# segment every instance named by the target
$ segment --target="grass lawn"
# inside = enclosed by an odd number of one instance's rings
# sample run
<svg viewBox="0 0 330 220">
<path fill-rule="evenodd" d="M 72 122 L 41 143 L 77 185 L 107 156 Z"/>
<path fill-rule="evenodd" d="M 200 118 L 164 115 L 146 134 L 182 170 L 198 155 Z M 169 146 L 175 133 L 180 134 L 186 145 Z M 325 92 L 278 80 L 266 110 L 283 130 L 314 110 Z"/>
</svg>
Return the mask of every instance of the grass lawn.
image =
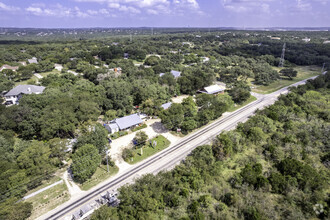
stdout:
<svg viewBox="0 0 330 220">
<path fill-rule="evenodd" d="M 232 112 L 252 102 L 257 100 L 257 98 L 251 95 L 250 98 L 241 104 L 238 104 L 240 105 L 234 104 L 228 111 L 228 112 Z"/>
<path fill-rule="evenodd" d="M 284 78 L 276 81 L 267 86 L 261 86 L 253 85 L 255 88 L 251 91 L 258 93 L 264 94 L 268 94 L 276 91 L 282 88 L 290 85 L 302 80 L 321 74 L 321 68 L 316 66 L 298 66 L 294 68 L 294 69 L 298 71 L 297 77 L 294 77 L 293 80 L 289 80 L 288 78 Z M 274 67 L 274 69 L 278 71 L 283 68 Z"/>
<path fill-rule="evenodd" d="M 133 149 L 134 153 L 134 157 L 131 160 L 127 161 L 130 164 L 134 164 L 139 162 L 157 153 L 166 148 L 170 145 L 170 141 L 163 136 L 161 135 L 158 136 L 152 139 L 151 140 L 152 144 L 155 140 L 157 142 L 157 146 L 153 148 L 150 144 L 148 140 L 148 143 L 144 146 L 143 147 L 143 153 L 141 156 L 141 148 L 135 149 Z"/>
<path fill-rule="evenodd" d="M 26 196 L 41 189 L 50 185 L 61 180 L 61 178 L 57 176 L 54 176 L 50 178 L 50 179 L 42 181 L 42 185 L 41 185 L 37 187 L 32 190 L 28 191 L 25 196 Z"/>
<path fill-rule="evenodd" d="M 107 167 L 106 165 L 103 165 L 99 166 L 93 176 L 88 180 L 82 184 L 79 184 L 79 185 L 81 189 L 86 191 L 102 182 L 112 176 L 116 174 L 119 170 L 120 169 L 116 166 L 112 166 L 114 167 L 109 166 L 109 174 L 107 171 Z"/>
<path fill-rule="evenodd" d="M 67 189 L 67 187 L 65 183 L 64 182 L 51 188 L 37 195 L 26 200 L 26 202 L 31 202 L 33 206 L 32 214 L 29 219 L 35 219 L 45 213 L 53 209 L 59 205 L 62 204 L 70 199 L 70 195 Z"/>
</svg>

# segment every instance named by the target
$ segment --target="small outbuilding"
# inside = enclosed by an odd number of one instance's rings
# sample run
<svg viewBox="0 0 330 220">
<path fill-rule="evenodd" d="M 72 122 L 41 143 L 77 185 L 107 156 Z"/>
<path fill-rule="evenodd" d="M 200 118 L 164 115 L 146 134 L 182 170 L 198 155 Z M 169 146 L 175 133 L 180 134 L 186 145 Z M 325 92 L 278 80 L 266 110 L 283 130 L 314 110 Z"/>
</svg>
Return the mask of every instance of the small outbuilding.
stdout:
<svg viewBox="0 0 330 220">
<path fill-rule="evenodd" d="M 28 61 L 30 64 L 35 63 L 33 64 L 38 64 L 38 61 L 36 57 L 32 57 L 34 58 L 28 59 Z"/>
<path fill-rule="evenodd" d="M 199 91 L 201 93 L 211 94 L 215 95 L 216 94 L 221 94 L 219 93 L 223 94 L 225 90 L 226 89 L 222 88 L 218 85 L 210 85 L 212 86 L 204 87 L 204 89 Z"/>
<path fill-rule="evenodd" d="M 171 107 L 172 103 L 173 102 L 167 102 L 169 103 L 162 104 L 161 107 L 165 110 Z"/>
</svg>

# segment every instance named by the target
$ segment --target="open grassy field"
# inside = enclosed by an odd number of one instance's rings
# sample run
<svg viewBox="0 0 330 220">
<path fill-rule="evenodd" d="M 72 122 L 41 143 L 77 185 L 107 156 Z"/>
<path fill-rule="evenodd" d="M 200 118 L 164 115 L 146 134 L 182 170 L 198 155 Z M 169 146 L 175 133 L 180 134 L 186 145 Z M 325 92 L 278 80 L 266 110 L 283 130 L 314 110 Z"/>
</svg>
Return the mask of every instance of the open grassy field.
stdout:
<svg viewBox="0 0 330 220">
<path fill-rule="evenodd" d="M 29 219 L 35 219 L 45 213 L 53 209 L 59 205 L 70 199 L 70 195 L 67 188 L 66 184 L 64 182 L 51 188 L 45 191 L 40 193 L 37 195 L 26 200 L 26 202 L 31 202 L 33 206 L 32 214 Z"/>
<path fill-rule="evenodd" d="M 116 174 L 119 170 L 120 169 L 116 166 L 109 166 L 109 174 L 107 171 L 107 167 L 106 165 L 103 165 L 99 166 L 93 176 L 88 180 L 84 183 L 79 185 L 82 190 L 88 190 L 93 187 L 97 185 L 110 177 Z"/>
<path fill-rule="evenodd" d="M 290 85 L 302 80 L 321 74 L 321 68 L 316 66 L 298 66 L 293 68 L 298 71 L 297 77 L 293 78 L 293 80 L 289 80 L 289 79 L 284 77 L 281 79 L 274 82 L 267 86 L 262 86 L 254 85 L 250 84 L 254 87 L 252 90 L 254 92 L 264 94 L 268 94 L 276 91 L 282 88 Z M 279 71 L 283 68 L 274 67 L 275 70 Z"/>
<path fill-rule="evenodd" d="M 148 140 L 147 144 L 144 147 L 143 145 L 142 154 L 141 153 L 141 148 L 135 149 L 133 149 L 134 153 L 134 158 L 133 156 L 132 160 L 128 161 L 129 164 L 134 164 L 143 160 L 157 153 L 166 148 L 170 145 L 170 141 L 163 136 L 161 135 L 158 136 L 150 140 L 152 144 L 155 140 L 157 142 L 157 146 L 156 147 L 152 147 Z"/>
<path fill-rule="evenodd" d="M 52 176 L 54 177 L 51 177 L 47 180 L 43 180 L 42 183 L 43 184 L 37 187 L 32 190 L 28 191 L 25 196 L 26 196 L 41 189 L 46 187 L 52 184 L 61 180 L 61 178 L 57 176 Z"/>
</svg>

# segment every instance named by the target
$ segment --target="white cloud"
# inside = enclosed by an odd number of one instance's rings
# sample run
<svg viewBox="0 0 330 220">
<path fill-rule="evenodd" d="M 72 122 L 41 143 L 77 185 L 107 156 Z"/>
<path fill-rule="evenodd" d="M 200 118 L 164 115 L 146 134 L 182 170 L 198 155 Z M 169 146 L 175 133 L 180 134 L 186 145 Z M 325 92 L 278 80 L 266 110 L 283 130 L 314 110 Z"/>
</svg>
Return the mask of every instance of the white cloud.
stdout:
<svg viewBox="0 0 330 220">
<path fill-rule="evenodd" d="M 26 11 L 30 12 L 35 15 L 42 15 L 43 14 L 43 10 L 41 8 L 37 7 L 30 7 L 26 8 Z"/>
<path fill-rule="evenodd" d="M 138 14 L 144 12 L 148 14 L 156 15 L 161 14 L 170 14 L 177 15 L 179 11 L 181 14 L 190 13 L 201 13 L 199 5 L 197 0 L 74 0 L 77 2 L 83 2 L 96 3 L 100 4 L 107 5 L 112 12 L 116 13 L 116 11 L 120 11 L 121 13 L 134 14 Z"/>
<path fill-rule="evenodd" d="M 270 13 L 270 7 L 269 3 L 275 1 L 273 0 L 222 0 L 224 8 L 230 11 L 237 12 L 235 13 L 247 12 L 256 11 L 266 13 Z"/>
<path fill-rule="evenodd" d="M 118 9 L 119 11 L 126 12 L 134 14 L 138 14 L 142 12 L 140 10 L 135 8 L 131 6 L 127 6 L 123 5 L 125 6 L 120 6 Z"/>
<path fill-rule="evenodd" d="M 176 5 L 178 7 L 192 9 L 199 9 L 199 5 L 196 0 L 175 0 L 173 1 L 174 5 Z"/>
<path fill-rule="evenodd" d="M 40 5 L 40 7 L 35 7 L 37 6 L 33 5 L 25 9 L 25 11 L 34 15 L 39 16 L 43 16 L 62 17 L 75 17 L 84 18 L 88 17 L 95 12 L 92 11 L 94 10 L 90 10 L 86 12 L 81 11 L 78 7 L 74 7 L 73 9 L 64 7 L 62 5 L 58 4 L 49 8 L 48 8 L 44 5 Z"/>
<path fill-rule="evenodd" d="M 120 8 L 120 4 L 118 3 L 109 3 L 108 6 L 109 8 L 113 8 L 117 9 Z"/>
<path fill-rule="evenodd" d="M 149 14 L 156 15 L 158 14 L 158 11 L 153 9 L 147 9 L 147 13 Z"/>
<path fill-rule="evenodd" d="M 21 9 L 18 7 L 10 6 L 5 4 L 1 2 L 0 3 L 0 10 L 5 11 L 6 11 L 12 12 L 17 11 Z"/>
</svg>

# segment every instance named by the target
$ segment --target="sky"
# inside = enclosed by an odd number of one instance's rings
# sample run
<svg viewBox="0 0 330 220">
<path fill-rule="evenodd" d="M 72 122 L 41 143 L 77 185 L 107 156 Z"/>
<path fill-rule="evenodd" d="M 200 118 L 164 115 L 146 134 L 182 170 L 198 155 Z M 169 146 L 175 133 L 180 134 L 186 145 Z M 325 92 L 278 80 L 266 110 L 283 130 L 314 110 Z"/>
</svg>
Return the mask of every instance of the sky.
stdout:
<svg viewBox="0 0 330 220">
<path fill-rule="evenodd" d="M 76 28 L 99 27 L 238 27 L 242 28 L 247 27 L 330 27 L 330 0 L 0 0 L 0 27 L 24 27 L 47 28 Z"/>
</svg>

